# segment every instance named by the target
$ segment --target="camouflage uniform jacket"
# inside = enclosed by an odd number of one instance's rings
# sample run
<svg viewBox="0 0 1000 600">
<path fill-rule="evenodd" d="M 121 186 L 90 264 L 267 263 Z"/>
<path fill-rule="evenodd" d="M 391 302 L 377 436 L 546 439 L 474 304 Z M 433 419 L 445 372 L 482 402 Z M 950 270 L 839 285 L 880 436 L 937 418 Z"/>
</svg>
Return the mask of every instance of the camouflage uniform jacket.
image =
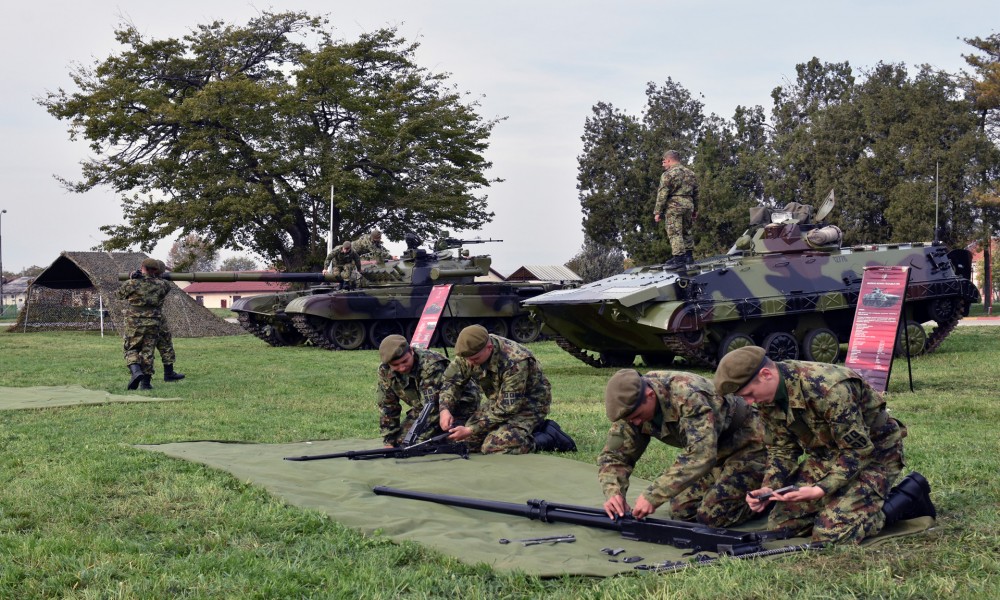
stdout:
<svg viewBox="0 0 1000 600">
<path fill-rule="evenodd" d="M 409 373 L 403 374 L 394 372 L 385 363 L 379 367 L 376 399 L 380 414 L 380 430 L 386 444 L 393 443 L 400 437 L 400 419 L 403 403 L 418 410 L 422 409 L 426 402 L 437 402 L 442 385 L 444 373 L 449 363 L 448 359 L 433 351 L 417 348 L 411 348 L 414 356 L 414 363 Z M 437 422 L 437 410 L 431 416 L 431 425 Z"/>
<path fill-rule="evenodd" d="M 885 400 L 856 372 L 848 368 L 822 363 L 798 361 L 784 361 L 776 363 L 783 381 L 784 394 L 780 384 L 774 403 L 756 404 L 764 425 L 768 458 L 763 485 L 774 488 L 783 487 L 797 469 L 799 457 L 804 453 L 823 461 L 828 467 L 827 473 L 815 483 L 829 494 L 845 485 L 885 452 L 893 453 L 907 432 L 903 425 L 887 415 Z M 787 394 L 787 412 L 778 402 Z"/>
<path fill-rule="evenodd" d="M 378 243 L 371 239 L 371 234 L 366 234 L 352 242 L 352 249 L 357 252 L 359 256 L 367 257 L 380 262 L 392 258 L 390 253 L 380 240 Z"/>
<path fill-rule="evenodd" d="M 125 313 L 127 317 L 158 319 L 162 316 L 161 309 L 165 298 L 171 289 L 169 282 L 156 277 L 144 276 L 136 279 L 130 279 L 122 283 L 117 292 L 119 298 L 126 304 Z"/>
<path fill-rule="evenodd" d="M 692 373 L 663 371 L 653 371 L 645 374 L 646 382 L 655 393 L 657 402 L 657 417 L 636 427 L 623 419 L 612 424 L 606 446 L 598 457 L 599 479 L 606 498 L 628 493 L 630 473 L 653 437 L 670 446 L 684 449 L 672 464 L 642 493 L 652 505 L 659 506 L 677 495 L 735 453 L 742 451 L 763 453 L 763 430 L 758 415 L 736 396 L 717 396 L 712 381 Z"/>
<path fill-rule="evenodd" d="M 654 214 L 663 215 L 671 197 L 686 197 L 691 199 L 693 203 L 697 203 L 698 189 L 696 176 L 692 170 L 682 165 L 678 164 L 673 166 L 662 174 L 657 192 Z"/>
<path fill-rule="evenodd" d="M 461 396 L 461 392 L 470 380 L 476 381 L 482 390 L 483 402 L 479 410 L 466 424 L 475 436 L 490 431 L 502 424 L 515 419 L 529 419 L 541 421 L 548 415 L 551 402 L 551 387 L 536 358 L 526 347 L 513 341 L 491 334 L 489 338 L 493 345 L 492 356 L 479 367 L 471 365 L 464 357 L 456 357 L 444 373 L 445 385 L 440 397 L 440 405 L 453 413 L 457 412 L 457 403 Z"/>
<path fill-rule="evenodd" d="M 359 254 L 353 248 L 353 242 L 352 245 L 352 249 L 345 254 L 340 247 L 336 248 L 327 255 L 327 262 L 331 267 L 346 266 L 353 263 L 358 270 L 361 271 L 361 263 Z"/>
</svg>

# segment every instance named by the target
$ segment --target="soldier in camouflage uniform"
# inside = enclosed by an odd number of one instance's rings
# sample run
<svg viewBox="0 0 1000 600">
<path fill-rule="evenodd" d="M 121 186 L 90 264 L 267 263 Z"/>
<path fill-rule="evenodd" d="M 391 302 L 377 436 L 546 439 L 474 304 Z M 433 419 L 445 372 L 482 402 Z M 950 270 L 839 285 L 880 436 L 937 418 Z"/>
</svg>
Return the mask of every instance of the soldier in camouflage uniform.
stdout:
<svg viewBox="0 0 1000 600">
<path fill-rule="evenodd" d="M 152 389 L 151 382 L 155 346 L 160 333 L 163 301 L 170 290 L 169 283 L 157 277 L 160 273 L 158 263 L 155 259 L 144 259 L 140 269 L 141 277 L 125 281 L 118 289 L 118 296 L 126 305 L 125 316 L 124 356 L 132 377 L 127 389 Z"/>
<path fill-rule="evenodd" d="M 398 447 L 427 402 L 437 406 L 444 379 L 444 373 L 450 361 L 438 353 L 424 349 L 410 347 L 403 335 L 389 335 L 381 342 L 379 351 L 382 362 L 378 370 L 377 393 L 376 397 L 380 415 L 380 430 L 386 447 Z M 457 417 L 462 423 L 478 406 L 479 396 L 476 384 L 466 385 L 459 403 L 462 412 Z M 439 413 L 435 408 L 428 416 L 428 428 L 417 439 L 421 441 L 443 433 L 439 426 Z M 401 425 L 400 418 L 404 404 L 410 407 Z"/>
<path fill-rule="evenodd" d="M 351 241 L 345 241 L 341 246 L 329 253 L 326 259 L 329 266 L 327 270 L 335 277 L 335 281 L 339 281 L 342 287 L 350 283 L 355 270 L 360 272 L 361 268 L 360 258 L 357 252 L 353 250 L 353 245 Z"/>
<path fill-rule="evenodd" d="M 160 330 L 156 344 L 156 348 L 160 355 L 164 371 L 163 380 L 167 382 L 177 381 L 185 378 L 185 374 L 174 371 L 174 364 L 176 361 L 176 355 L 172 341 L 172 335 L 165 314 L 161 317 Z M 162 261 L 157 259 L 157 262 L 160 274 L 166 272 L 166 264 Z"/>
<path fill-rule="evenodd" d="M 490 334 L 483 326 L 475 325 L 463 329 L 460 333 L 455 348 L 457 355 L 445 372 L 445 382 L 441 396 L 440 427 L 453 433 L 448 439 L 466 442 L 472 450 L 479 449 L 483 454 L 496 453 L 521 454 L 532 452 L 536 447 L 532 432 L 544 421 L 549 412 L 551 401 L 551 387 L 535 357 L 527 348 L 511 340 Z M 482 405 L 463 426 L 454 426 L 454 416 L 460 409 L 460 392 L 470 380 L 477 382 L 483 394 Z"/>
<path fill-rule="evenodd" d="M 670 242 L 673 257 L 667 264 L 671 266 L 681 266 L 693 262 L 694 243 L 692 233 L 693 223 L 698 193 L 697 179 L 694 172 L 680 163 L 678 151 L 668 150 L 663 155 L 662 165 L 665 171 L 661 176 L 654 209 L 654 220 L 658 223 L 664 219 L 666 234 Z"/>
<path fill-rule="evenodd" d="M 374 230 L 368 234 L 363 235 L 353 242 L 353 248 L 361 258 L 375 260 L 379 265 L 383 264 L 386 260 L 391 259 L 391 254 L 385 247 L 382 242 L 382 234 L 379 230 Z"/>
<path fill-rule="evenodd" d="M 652 371 L 643 376 L 633 369 L 622 369 L 613 376 L 606 387 L 605 400 L 607 415 L 612 424 L 605 447 L 598 458 L 598 478 L 608 501 L 603 505 L 609 517 L 623 516 L 630 511 L 637 518 L 648 516 L 664 503 L 669 503 L 671 517 L 715 527 L 730 527 L 747 521 L 754 515 L 745 501 L 746 490 L 759 487 L 766 459 L 762 426 L 756 413 L 739 397 L 717 395 L 711 381 L 688 372 Z M 634 509 L 626 501 L 630 475 L 652 438 L 683 450 L 676 459 L 637 499 Z"/>
<path fill-rule="evenodd" d="M 823 363 L 796 361 L 772 362 L 761 347 L 747 346 L 730 352 L 720 362 L 715 378 L 716 392 L 738 394 L 756 406 L 764 423 L 768 462 L 761 488 L 749 492 L 746 499 L 753 512 L 760 512 L 773 500 L 777 502 L 769 516 L 769 529 L 785 529 L 797 536 L 811 535 L 815 542 L 858 542 L 880 532 L 886 520 L 881 507 L 903 466 L 903 439 L 907 433 L 904 425 L 888 415 L 884 399 L 858 373 L 844 367 Z M 760 501 L 755 495 L 794 484 L 798 489 Z"/>
</svg>

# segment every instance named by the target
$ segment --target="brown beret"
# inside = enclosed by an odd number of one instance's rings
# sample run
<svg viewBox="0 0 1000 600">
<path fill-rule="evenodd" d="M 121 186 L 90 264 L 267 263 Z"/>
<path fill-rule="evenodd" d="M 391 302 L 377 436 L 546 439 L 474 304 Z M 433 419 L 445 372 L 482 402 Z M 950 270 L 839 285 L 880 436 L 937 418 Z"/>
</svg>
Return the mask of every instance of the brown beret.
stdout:
<svg viewBox="0 0 1000 600">
<path fill-rule="evenodd" d="M 717 393 L 721 395 L 733 394 L 747 385 L 757 374 L 764 365 L 766 360 L 766 353 L 763 348 L 756 346 L 745 346 L 736 349 L 725 355 L 720 361 L 714 377 L 714 383 Z"/>
<path fill-rule="evenodd" d="M 409 349 L 409 344 L 404 336 L 397 334 L 393 334 L 384 338 L 379 347 L 379 353 L 383 364 L 387 364 L 402 357 Z"/>
<path fill-rule="evenodd" d="M 165 264 L 162 260 L 157 259 L 156 262 L 160 272 L 163 273 L 167 271 L 167 268 Z"/>
<path fill-rule="evenodd" d="M 615 422 L 628 416 L 635 410 L 643 398 L 647 386 L 641 375 L 635 369 L 622 369 L 613 375 L 606 386 L 605 395 L 606 413 L 609 420 Z"/>
<path fill-rule="evenodd" d="M 148 258 L 142 261 L 141 266 L 149 272 L 161 273 L 158 259 Z"/>
<path fill-rule="evenodd" d="M 488 331 L 482 325 L 473 325 L 464 328 L 460 333 L 456 342 L 455 349 L 457 355 L 464 357 L 468 357 L 476 354 L 486 347 L 489 337 Z"/>
</svg>

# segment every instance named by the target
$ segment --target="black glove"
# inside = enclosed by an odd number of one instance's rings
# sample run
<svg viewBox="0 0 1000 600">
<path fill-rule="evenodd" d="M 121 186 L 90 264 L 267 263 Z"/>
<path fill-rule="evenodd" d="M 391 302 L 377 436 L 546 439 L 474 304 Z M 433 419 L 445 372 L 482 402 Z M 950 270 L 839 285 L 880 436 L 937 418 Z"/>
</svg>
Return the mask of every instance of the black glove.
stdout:
<svg viewBox="0 0 1000 600">
<path fill-rule="evenodd" d="M 131 273 L 130 272 L 129 278 L 132 279 L 138 279 L 143 277 L 141 270 L 142 269 L 138 269 Z"/>
</svg>

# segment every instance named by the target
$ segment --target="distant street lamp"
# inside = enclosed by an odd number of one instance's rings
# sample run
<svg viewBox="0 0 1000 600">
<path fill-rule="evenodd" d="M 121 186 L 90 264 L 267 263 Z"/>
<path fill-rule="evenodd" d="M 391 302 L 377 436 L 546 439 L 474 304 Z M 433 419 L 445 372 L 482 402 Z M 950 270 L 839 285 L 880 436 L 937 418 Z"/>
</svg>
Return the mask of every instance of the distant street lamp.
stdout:
<svg viewBox="0 0 1000 600">
<path fill-rule="evenodd" d="M 3 281 L 2 254 L 2 214 L 7 213 L 6 209 L 2 209 L 0 212 L 0 318 L 4 313 Z"/>
</svg>

